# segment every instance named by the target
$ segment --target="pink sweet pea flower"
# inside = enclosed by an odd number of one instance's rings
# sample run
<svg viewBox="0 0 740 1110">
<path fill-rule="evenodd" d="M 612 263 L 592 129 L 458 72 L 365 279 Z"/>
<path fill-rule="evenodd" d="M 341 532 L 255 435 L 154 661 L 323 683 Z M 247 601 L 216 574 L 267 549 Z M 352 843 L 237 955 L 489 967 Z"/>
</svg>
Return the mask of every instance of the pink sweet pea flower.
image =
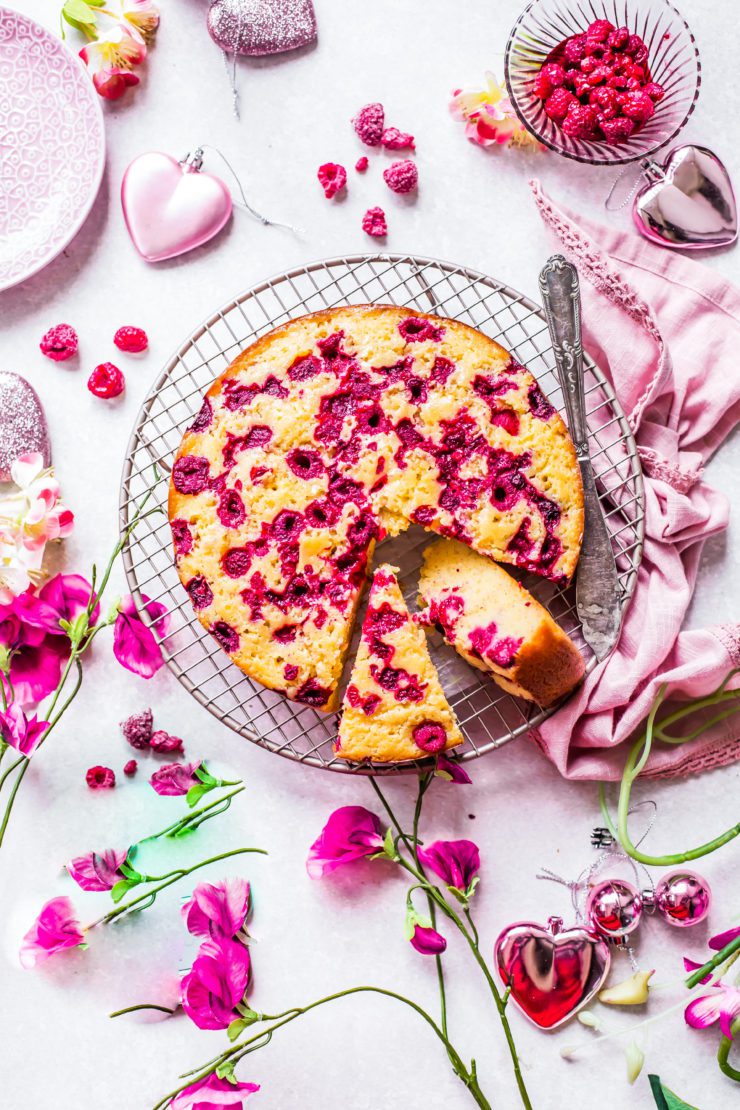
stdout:
<svg viewBox="0 0 740 1110">
<path fill-rule="evenodd" d="M 201 1029 L 216 1030 L 225 1029 L 240 1015 L 236 1007 L 244 998 L 250 974 L 250 957 L 248 949 L 243 945 L 225 937 L 205 941 L 200 948 L 191 970 L 181 981 L 182 1006 L 189 1018 Z"/>
<path fill-rule="evenodd" d="M 684 1014 L 686 1023 L 697 1029 L 707 1028 L 719 1021 L 722 1033 L 732 1040 L 732 1023 L 740 1013 L 740 989 L 720 981 L 709 987 L 710 993 L 693 999 L 687 1006 Z"/>
<path fill-rule="evenodd" d="M 133 597 L 127 594 L 119 603 L 119 611 L 115 621 L 113 649 L 116 658 L 125 668 L 142 677 L 149 679 L 160 669 L 164 662 L 161 651 L 151 629 L 141 621 Z M 142 594 L 146 611 L 159 638 L 163 639 L 167 634 L 169 622 L 165 605 L 152 600 L 146 595 Z"/>
<path fill-rule="evenodd" d="M 472 784 L 472 780 L 459 762 L 440 754 L 437 758 L 434 775 L 456 784 Z"/>
<path fill-rule="evenodd" d="M 185 796 L 192 787 L 201 784 L 201 780 L 196 776 L 195 772 L 202 767 L 202 760 L 187 764 L 172 763 L 163 766 L 153 773 L 149 781 L 155 792 L 161 796 Z"/>
<path fill-rule="evenodd" d="M 61 625 L 62 620 L 72 623 L 87 610 L 93 592 L 91 584 L 82 576 L 73 574 L 58 574 L 44 585 L 37 595 L 23 594 L 18 599 L 22 619 L 33 627 L 42 629 L 50 635 L 65 636 L 66 632 Z M 89 625 L 94 626 L 97 622 L 100 610 L 97 601 L 89 617 Z"/>
<path fill-rule="evenodd" d="M 332 813 L 318 838 L 311 847 L 306 865 L 309 877 L 316 879 L 324 877 L 338 867 L 382 850 L 383 844 L 380 821 L 376 815 L 361 806 L 344 806 Z"/>
<path fill-rule="evenodd" d="M 121 22 L 116 22 L 107 34 L 89 43 L 78 53 L 91 72 L 94 85 L 98 93 L 106 99 L 113 100 L 120 98 L 128 86 L 139 84 L 139 77 L 131 71 L 132 67 L 142 62 L 146 55 L 146 47 L 140 35 L 135 35 Z"/>
<path fill-rule="evenodd" d="M 0 644 L 10 655 L 10 680 L 13 687 L 15 705 L 22 707 L 39 702 L 57 687 L 61 675 L 62 661 L 67 656 L 69 646 L 61 628 L 58 635 L 51 635 L 46 631 L 42 614 L 44 607 L 38 596 L 29 590 L 15 597 L 9 604 L 0 605 Z"/>
<path fill-rule="evenodd" d="M 446 939 L 433 928 L 423 926 L 417 923 L 414 927 L 414 931 L 410 939 L 411 946 L 418 952 L 425 955 L 438 955 L 445 951 L 447 946 Z"/>
<path fill-rule="evenodd" d="M 169 1110 L 243 1110 L 246 1099 L 252 1094 L 260 1090 L 260 1085 L 251 1083 L 233 1082 L 225 1078 L 219 1079 L 213 1071 L 206 1078 L 195 1082 L 176 1095 L 169 1104 Z"/>
<path fill-rule="evenodd" d="M 217 884 L 202 883 L 197 885 L 190 899 L 182 908 L 182 914 L 188 931 L 195 936 L 232 939 L 243 927 L 249 911 L 250 899 L 250 886 L 246 880 L 239 878 L 223 880 Z"/>
<path fill-rule="evenodd" d="M 468 891 L 480 867 L 479 849 L 476 844 L 468 840 L 436 841 L 427 848 L 419 848 L 419 858 L 423 865 L 431 870 L 443 880 L 445 884 L 462 892 Z"/>
<path fill-rule="evenodd" d="M 19 706 L 12 703 L 4 713 L 0 712 L 0 739 L 26 757 L 30 757 L 34 752 L 48 726 L 48 721 L 39 721 L 35 715 L 29 718 Z"/>
<path fill-rule="evenodd" d="M 25 934 L 19 955 L 21 964 L 26 969 L 33 968 L 55 954 L 65 949 L 76 947 L 84 943 L 84 933 L 70 899 L 65 897 L 59 897 L 51 900 L 45 904 L 29 931 Z"/>
<path fill-rule="evenodd" d="M 76 858 L 67 863 L 66 868 L 72 878 L 82 890 L 99 892 L 112 890 L 115 885 L 126 877 L 120 869 L 121 865 L 126 861 L 128 850 L 109 849 L 101 853 L 91 852 Z"/>
<path fill-rule="evenodd" d="M 709 948 L 715 951 L 720 951 L 737 938 L 740 934 L 740 926 L 737 926 L 714 936 L 709 939 L 708 944 Z"/>
</svg>

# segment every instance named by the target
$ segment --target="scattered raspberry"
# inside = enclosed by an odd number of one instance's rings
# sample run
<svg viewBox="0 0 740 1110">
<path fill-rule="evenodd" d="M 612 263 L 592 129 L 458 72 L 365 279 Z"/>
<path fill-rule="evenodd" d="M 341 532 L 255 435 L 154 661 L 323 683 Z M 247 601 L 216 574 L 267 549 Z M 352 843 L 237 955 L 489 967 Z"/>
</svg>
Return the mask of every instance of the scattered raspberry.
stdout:
<svg viewBox="0 0 740 1110">
<path fill-rule="evenodd" d="M 390 127 L 384 130 L 381 137 L 381 142 L 384 147 L 391 150 L 415 149 L 415 144 L 414 136 L 408 133 L 401 132 L 399 129 Z"/>
<path fill-rule="evenodd" d="M 130 759 L 124 766 L 123 770 L 124 774 L 130 777 L 136 774 L 137 769 L 138 765 L 136 760 Z"/>
<path fill-rule="evenodd" d="M 112 769 L 98 765 L 89 769 L 86 774 L 86 784 L 92 789 L 112 789 L 115 785 L 115 775 Z"/>
<path fill-rule="evenodd" d="M 597 117 L 594 109 L 586 105 L 579 104 L 570 108 L 562 124 L 562 128 L 566 135 L 575 139 L 591 139 L 596 135 Z"/>
<path fill-rule="evenodd" d="M 576 98 L 573 93 L 564 88 L 558 88 L 547 98 L 544 104 L 545 113 L 556 122 L 562 123 L 569 109 L 578 103 Z"/>
<path fill-rule="evenodd" d="M 635 122 L 632 120 L 623 116 L 614 118 L 603 118 L 599 119 L 599 126 L 607 142 L 616 143 L 623 141 L 630 137 L 635 128 Z"/>
<path fill-rule="evenodd" d="M 110 399 L 117 397 L 125 390 L 125 379 L 123 374 L 113 363 L 107 362 L 97 365 L 88 379 L 87 387 L 90 392 L 99 398 Z"/>
<path fill-rule="evenodd" d="M 74 328 L 67 324 L 61 323 L 49 329 L 42 339 L 39 346 L 43 354 L 50 359 L 56 361 L 64 361 L 74 356 L 78 350 L 78 336 Z"/>
<path fill-rule="evenodd" d="M 116 331 L 113 341 L 115 346 L 120 350 L 129 353 L 139 353 L 147 349 L 148 345 L 148 338 L 146 333 L 143 329 L 133 326 L 123 326 Z"/>
<path fill-rule="evenodd" d="M 148 748 L 152 737 L 153 723 L 153 717 L 152 710 L 148 708 L 130 717 L 119 723 L 125 740 L 134 748 L 138 750 L 144 750 Z"/>
<path fill-rule="evenodd" d="M 418 171 L 415 163 L 407 159 L 392 164 L 383 171 L 383 178 L 390 189 L 394 192 L 400 194 L 405 194 L 416 188 L 418 181 Z"/>
<path fill-rule="evenodd" d="M 169 754 L 184 751 L 183 739 L 169 734 L 165 731 L 159 730 L 152 734 L 150 742 L 151 749 L 160 754 Z"/>
<path fill-rule="evenodd" d="M 387 233 L 387 225 L 385 213 L 381 207 L 375 207 L 367 210 L 362 219 L 362 229 L 369 235 L 373 237 L 384 237 Z"/>
<path fill-rule="evenodd" d="M 654 114 L 655 109 L 653 102 L 650 97 L 643 92 L 629 92 L 622 97 L 621 103 L 622 111 L 625 116 L 639 124 L 647 122 Z"/>
<path fill-rule="evenodd" d="M 317 176 L 322 186 L 326 198 L 331 199 L 342 189 L 346 186 L 347 178 L 347 174 L 345 168 L 341 165 L 336 163 L 328 162 L 320 166 L 317 172 Z"/>
<path fill-rule="evenodd" d="M 363 106 L 352 121 L 355 131 L 362 142 L 369 146 L 377 146 L 381 145 L 384 128 L 384 109 L 381 103 L 373 103 Z"/>
<path fill-rule="evenodd" d="M 355 170 L 358 172 L 363 173 L 367 170 L 369 163 L 367 156 L 361 156 L 357 161 L 355 165 Z"/>
</svg>

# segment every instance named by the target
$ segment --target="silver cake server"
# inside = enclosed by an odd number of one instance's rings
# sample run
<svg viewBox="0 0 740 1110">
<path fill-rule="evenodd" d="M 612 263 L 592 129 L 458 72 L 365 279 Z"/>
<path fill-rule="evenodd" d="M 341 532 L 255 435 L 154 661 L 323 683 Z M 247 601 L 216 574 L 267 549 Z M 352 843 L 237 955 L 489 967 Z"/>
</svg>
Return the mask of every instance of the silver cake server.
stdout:
<svg viewBox="0 0 740 1110">
<path fill-rule="evenodd" d="M 585 639 L 600 662 L 610 653 L 617 641 L 621 622 L 621 593 L 611 541 L 597 493 L 589 450 L 584 389 L 583 351 L 581 337 L 581 305 L 577 269 L 560 254 L 550 258 L 540 273 L 539 284 L 549 329 L 558 374 L 564 397 L 569 425 L 582 478 L 584 494 L 584 533 L 576 580 L 576 606 Z"/>
</svg>

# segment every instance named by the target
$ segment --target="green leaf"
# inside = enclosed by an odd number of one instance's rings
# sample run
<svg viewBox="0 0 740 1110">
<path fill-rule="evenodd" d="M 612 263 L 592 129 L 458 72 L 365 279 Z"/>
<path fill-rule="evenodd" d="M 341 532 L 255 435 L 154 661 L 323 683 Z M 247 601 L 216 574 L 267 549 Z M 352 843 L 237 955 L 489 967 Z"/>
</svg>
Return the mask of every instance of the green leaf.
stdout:
<svg viewBox="0 0 740 1110">
<path fill-rule="evenodd" d="M 94 14 L 88 5 L 84 0 L 66 0 L 62 10 L 62 15 L 65 20 L 73 26 L 86 32 L 95 30 L 96 23 Z"/>
<path fill-rule="evenodd" d="M 458 901 L 463 905 L 467 905 L 467 897 L 466 893 L 453 886 L 448 885 L 447 889 L 456 899 Z"/>
<path fill-rule="evenodd" d="M 392 829 L 390 826 L 386 833 L 383 844 L 383 854 L 392 860 L 398 860 L 399 858 L 396 848 Z"/>
<path fill-rule="evenodd" d="M 136 883 L 131 883 L 125 879 L 116 883 L 110 892 L 113 902 L 118 903 Z"/>
<path fill-rule="evenodd" d="M 204 795 L 214 788 L 206 784 L 202 783 L 192 786 L 188 791 L 186 797 L 186 802 L 189 807 L 192 808 L 196 805 Z"/>
<path fill-rule="evenodd" d="M 211 775 L 206 768 L 205 764 L 201 764 L 194 772 L 195 777 L 199 779 L 201 783 L 205 784 L 212 788 L 218 785 L 218 780 Z"/>
<path fill-rule="evenodd" d="M 121 864 L 119 869 L 129 883 L 130 887 L 145 881 L 145 877 L 125 861 Z"/>
<path fill-rule="evenodd" d="M 243 1023 L 245 1027 L 253 1024 L 258 1021 L 262 1020 L 262 1015 L 252 1009 L 246 1004 L 244 1002 L 237 1004 L 236 1008 L 243 1018 Z"/>
<path fill-rule="evenodd" d="M 237 1081 L 234 1072 L 234 1064 L 229 1060 L 224 1061 L 215 1068 L 215 1074 L 220 1079 L 224 1079 L 231 1083 L 236 1085 Z"/>
<path fill-rule="evenodd" d="M 230 1041 L 235 1041 L 247 1026 L 247 1023 L 241 1019 L 236 1019 L 231 1022 L 227 1028 L 227 1035 Z"/>
<path fill-rule="evenodd" d="M 168 834 L 168 838 L 172 837 L 179 838 L 194 834 L 197 830 L 197 825 L 188 824 L 180 827 L 172 832 Z"/>
<path fill-rule="evenodd" d="M 475 876 L 472 880 L 466 892 L 466 896 L 469 900 L 474 893 L 480 881 L 480 876 Z"/>
<path fill-rule="evenodd" d="M 657 1075 L 649 1074 L 648 1078 L 653 1096 L 658 1110 L 699 1110 L 691 1104 L 685 1102 L 669 1089 L 662 1084 L 660 1079 Z"/>
</svg>

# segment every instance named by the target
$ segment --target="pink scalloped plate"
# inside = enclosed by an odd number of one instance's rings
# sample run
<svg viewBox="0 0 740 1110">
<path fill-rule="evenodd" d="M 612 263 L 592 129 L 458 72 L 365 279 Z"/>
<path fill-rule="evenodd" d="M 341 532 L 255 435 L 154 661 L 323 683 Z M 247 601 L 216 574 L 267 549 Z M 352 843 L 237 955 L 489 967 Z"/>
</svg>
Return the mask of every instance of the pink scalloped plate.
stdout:
<svg viewBox="0 0 740 1110">
<path fill-rule="evenodd" d="M 0 291 L 17 284 L 41 270 L 69 244 L 89 214 L 100 186 L 105 160 L 105 132 L 100 100 L 81 62 L 48 30 L 20 13 L 0 6 Z"/>
</svg>

